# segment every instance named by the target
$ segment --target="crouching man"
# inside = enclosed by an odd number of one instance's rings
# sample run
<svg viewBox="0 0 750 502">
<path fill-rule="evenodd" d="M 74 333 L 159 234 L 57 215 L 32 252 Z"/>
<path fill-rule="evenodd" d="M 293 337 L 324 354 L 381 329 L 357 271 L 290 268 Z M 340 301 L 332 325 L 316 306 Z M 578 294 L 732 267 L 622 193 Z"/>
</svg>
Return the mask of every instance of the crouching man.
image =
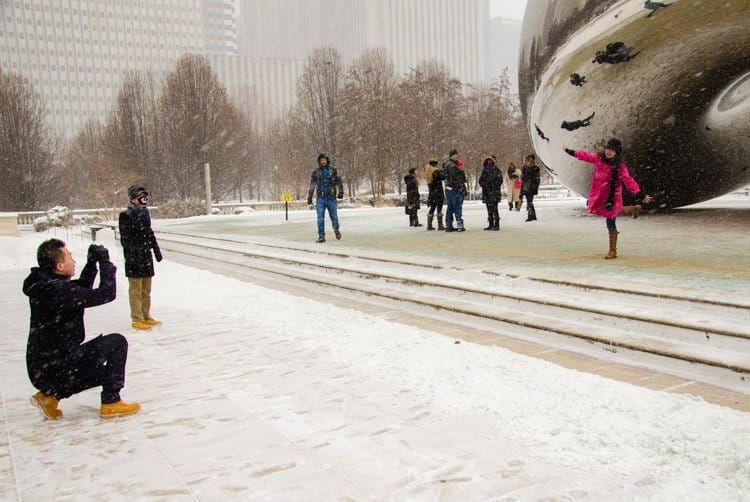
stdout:
<svg viewBox="0 0 750 502">
<path fill-rule="evenodd" d="M 29 298 L 31 316 L 26 358 L 28 375 L 34 387 L 39 390 L 31 399 L 31 403 L 40 409 L 47 419 L 57 419 L 63 416 L 58 407 L 58 401 L 93 387 L 102 386 L 100 416 L 105 419 L 132 414 L 140 410 L 140 404 L 121 401 L 119 392 L 124 386 L 128 341 L 120 334 L 100 335 L 85 343 L 84 309 L 112 302 L 116 296 L 116 266 L 110 262 L 108 250 L 100 245 L 91 245 L 88 250 L 86 263 L 78 280 L 71 280 L 75 272 L 76 262 L 62 240 L 50 239 L 41 244 L 37 251 L 38 267 L 32 268 L 23 285 L 23 291 Z M 93 287 L 98 265 L 100 274 L 99 288 Z"/>
</svg>

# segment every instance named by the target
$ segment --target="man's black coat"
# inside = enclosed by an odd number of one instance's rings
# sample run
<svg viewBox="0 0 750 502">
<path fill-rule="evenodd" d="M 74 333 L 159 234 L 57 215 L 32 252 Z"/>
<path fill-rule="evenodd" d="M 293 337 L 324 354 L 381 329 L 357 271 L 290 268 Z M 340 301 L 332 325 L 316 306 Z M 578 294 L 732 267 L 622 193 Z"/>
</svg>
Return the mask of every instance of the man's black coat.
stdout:
<svg viewBox="0 0 750 502">
<path fill-rule="evenodd" d="M 62 363 L 85 341 L 84 309 L 104 304 L 113 301 L 116 296 L 116 267 L 110 261 L 100 263 L 101 273 L 99 288 L 92 287 L 97 274 L 97 263 L 86 263 L 78 280 L 73 280 L 45 269 L 34 267 L 24 282 L 23 291 L 29 298 L 31 315 L 29 335 L 27 345 L 27 368 L 32 384 L 41 390 L 46 387 L 45 383 L 58 380 Z"/>
<path fill-rule="evenodd" d="M 153 256 L 150 252 L 153 248 L 158 260 L 161 255 L 157 241 L 151 228 L 135 217 L 128 211 L 122 211 L 119 216 L 119 225 L 120 239 L 123 249 L 125 264 L 125 277 L 141 278 L 154 276 Z"/>
</svg>

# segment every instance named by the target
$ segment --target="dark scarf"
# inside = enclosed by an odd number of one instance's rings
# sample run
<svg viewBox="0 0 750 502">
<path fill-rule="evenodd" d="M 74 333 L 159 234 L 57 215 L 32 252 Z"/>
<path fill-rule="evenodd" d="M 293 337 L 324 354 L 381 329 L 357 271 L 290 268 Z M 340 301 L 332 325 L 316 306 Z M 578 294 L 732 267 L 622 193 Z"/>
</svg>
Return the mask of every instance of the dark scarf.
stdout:
<svg viewBox="0 0 750 502">
<path fill-rule="evenodd" d="M 605 209 L 610 209 L 613 207 L 616 184 L 619 177 L 619 167 L 622 161 L 620 155 L 617 155 L 611 159 L 606 157 L 606 156 L 603 152 L 599 155 L 601 159 L 612 167 L 608 197 L 605 205 Z"/>
<path fill-rule="evenodd" d="M 150 213 L 147 207 L 139 208 L 135 206 L 132 202 L 129 202 L 127 208 L 130 215 L 137 220 L 142 222 L 149 229 L 151 225 Z"/>
</svg>

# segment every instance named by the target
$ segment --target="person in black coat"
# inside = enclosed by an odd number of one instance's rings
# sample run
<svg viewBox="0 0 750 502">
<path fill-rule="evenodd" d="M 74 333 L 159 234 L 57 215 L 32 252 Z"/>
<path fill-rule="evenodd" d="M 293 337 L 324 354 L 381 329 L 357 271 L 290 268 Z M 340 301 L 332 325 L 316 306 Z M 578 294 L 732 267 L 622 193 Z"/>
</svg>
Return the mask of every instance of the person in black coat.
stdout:
<svg viewBox="0 0 750 502">
<path fill-rule="evenodd" d="M 406 196 L 405 211 L 407 215 L 409 215 L 410 226 L 417 227 L 422 227 L 418 220 L 418 211 L 421 207 L 420 203 L 419 180 L 416 174 L 416 168 L 413 167 L 408 170 L 408 174 L 403 178 L 406 186 Z"/>
<path fill-rule="evenodd" d="M 128 346 L 127 340 L 120 334 L 99 335 L 85 343 L 84 309 L 112 302 L 116 296 L 116 267 L 111 262 L 106 247 L 91 244 L 88 250 L 87 261 L 78 280 L 70 280 L 75 273 L 76 262 L 62 240 L 51 239 L 42 243 L 37 250 L 38 267 L 33 267 L 24 282 L 22 290 L 29 297 L 30 311 L 30 326 L 26 354 L 27 370 L 31 382 L 38 392 L 30 398 L 31 403 L 39 408 L 47 419 L 59 419 L 63 412 L 57 408 L 59 401 L 87 389 L 102 385 L 100 417 L 109 418 L 135 413 L 141 408 L 138 403 L 121 402 L 119 391 L 123 388 Z M 98 265 L 100 274 L 99 288 L 93 287 Z"/>
<path fill-rule="evenodd" d="M 444 230 L 442 209 L 444 202 L 444 189 L 443 187 L 444 173 L 442 169 L 438 167 L 438 160 L 432 157 L 425 166 L 425 178 L 427 182 L 429 191 L 428 196 L 428 222 L 427 231 L 435 230 L 432 223 L 436 212 L 437 216 L 438 230 Z"/>
<path fill-rule="evenodd" d="M 527 217 L 526 222 L 537 220 L 533 199 L 538 193 L 540 182 L 540 169 L 535 163 L 535 155 L 531 154 L 525 158 L 522 170 L 522 178 L 521 197 L 526 197 L 527 205 Z"/>
<path fill-rule="evenodd" d="M 499 215 L 498 206 L 501 196 L 501 190 L 503 182 L 502 172 L 497 168 L 495 156 L 487 156 L 483 162 L 483 169 L 478 182 L 482 189 L 482 201 L 486 204 L 489 224 L 484 230 L 490 230 L 499 231 Z"/>
<path fill-rule="evenodd" d="M 128 278 L 129 288 L 129 298 L 132 327 L 141 330 L 147 330 L 162 323 L 152 318 L 150 312 L 152 279 L 154 271 L 152 252 L 158 263 L 162 260 L 162 255 L 156 239 L 152 230 L 150 214 L 147 207 L 148 201 L 148 193 L 143 186 L 134 185 L 129 188 L 128 193 L 130 201 L 126 210 L 120 213 L 119 218 L 120 239 L 123 249 L 125 264 L 125 274 Z"/>
</svg>

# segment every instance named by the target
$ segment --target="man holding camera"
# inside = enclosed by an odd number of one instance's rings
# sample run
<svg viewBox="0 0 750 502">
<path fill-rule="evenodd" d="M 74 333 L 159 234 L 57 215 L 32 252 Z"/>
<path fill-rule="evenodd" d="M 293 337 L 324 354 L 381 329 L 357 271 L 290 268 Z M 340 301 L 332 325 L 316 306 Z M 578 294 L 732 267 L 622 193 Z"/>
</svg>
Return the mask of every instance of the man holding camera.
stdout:
<svg viewBox="0 0 750 502">
<path fill-rule="evenodd" d="M 154 270 L 152 252 L 158 263 L 162 260 L 162 255 L 151 226 L 150 214 L 147 206 L 149 200 L 148 193 L 143 186 L 135 185 L 128 188 L 129 203 L 127 209 L 119 214 L 119 225 L 120 239 L 123 249 L 125 264 L 125 274 L 128 279 L 129 287 L 129 300 L 131 315 L 132 327 L 139 330 L 150 330 L 153 326 L 163 324 L 152 318 L 150 313 L 151 301 L 151 287 Z"/>
<path fill-rule="evenodd" d="M 41 410 L 45 418 L 53 420 L 62 418 L 62 411 L 58 409 L 58 401 L 90 388 L 102 386 L 100 417 L 106 419 L 133 414 L 140 410 L 140 404 L 121 401 L 119 393 L 124 384 L 128 345 L 126 338 L 117 333 L 102 335 L 85 342 L 84 309 L 112 302 L 116 296 L 116 266 L 110 262 L 108 250 L 102 246 L 92 244 L 88 250 L 86 263 L 78 280 L 71 280 L 75 272 L 76 262 L 62 240 L 50 239 L 39 245 L 37 252 L 38 267 L 32 268 L 23 285 L 23 291 L 29 298 L 31 316 L 26 358 L 28 374 L 32 384 L 40 391 L 31 397 L 31 403 Z M 99 288 L 93 287 L 98 265 L 100 274 Z"/>
</svg>

